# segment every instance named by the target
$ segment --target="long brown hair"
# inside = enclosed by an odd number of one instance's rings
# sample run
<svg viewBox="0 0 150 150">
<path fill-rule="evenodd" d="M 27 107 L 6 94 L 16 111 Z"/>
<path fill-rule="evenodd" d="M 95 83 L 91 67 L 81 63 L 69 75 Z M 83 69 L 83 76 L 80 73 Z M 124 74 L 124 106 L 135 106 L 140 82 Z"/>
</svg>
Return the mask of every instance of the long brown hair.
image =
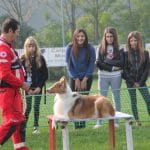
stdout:
<svg viewBox="0 0 150 150">
<path fill-rule="evenodd" d="M 114 51 L 113 51 L 115 58 L 117 56 L 119 48 L 118 39 L 117 32 L 115 28 L 111 27 L 106 27 L 103 34 L 102 40 L 100 46 L 98 50 L 101 54 L 106 54 L 107 50 L 107 46 L 106 35 L 107 33 L 111 33 L 113 36 L 113 41 L 112 45 L 114 49 Z"/>
<path fill-rule="evenodd" d="M 133 36 L 137 41 L 137 49 L 139 52 L 140 59 L 140 63 L 141 63 L 145 61 L 144 49 L 142 39 L 142 37 L 140 33 L 141 32 L 135 31 L 131 32 L 130 32 L 128 36 L 127 41 L 126 48 L 128 52 L 128 60 L 131 64 L 132 63 L 132 59 L 131 55 L 132 49 L 130 44 L 130 40 Z"/>
<path fill-rule="evenodd" d="M 74 32 L 71 44 L 70 44 L 72 48 L 73 55 L 76 57 L 78 57 L 78 50 L 79 46 L 77 42 L 77 38 L 76 38 L 78 34 L 78 33 L 82 32 L 85 36 L 85 40 L 83 44 L 83 47 L 88 48 L 88 37 L 86 31 L 83 29 L 76 29 Z"/>
</svg>

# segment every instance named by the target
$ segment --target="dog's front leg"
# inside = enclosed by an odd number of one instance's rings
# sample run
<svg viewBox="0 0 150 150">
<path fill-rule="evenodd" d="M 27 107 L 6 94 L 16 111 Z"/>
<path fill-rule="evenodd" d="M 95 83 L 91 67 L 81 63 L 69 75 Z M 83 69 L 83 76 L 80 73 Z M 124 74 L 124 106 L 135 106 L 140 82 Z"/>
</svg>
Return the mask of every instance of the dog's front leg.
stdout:
<svg viewBox="0 0 150 150">
<path fill-rule="evenodd" d="M 64 129 L 68 123 L 69 122 L 63 121 L 61 123 L 61 129 Z"/>
<path fill-rule="evenodd" d="M 68 123 L 67 120 L 68 122 L 69 118 L 67 115 L 63 115 L 59 116 L 59 118 L 61 123 L 61 127 L 60 125 L 61 129 L 64 129 Z"/>
<path fill-rule="evenodd" d="M 52 123 L 52 127 L 56 129 L 57 127 L 57 123 L 58 121 L 62 123 L 61 128 L 65 128 L 66 125 L 68 120 L 69 120 L 69 116 L 67 115 L 56 115 L 56 113 L 53 117 Z"/>
</svg>

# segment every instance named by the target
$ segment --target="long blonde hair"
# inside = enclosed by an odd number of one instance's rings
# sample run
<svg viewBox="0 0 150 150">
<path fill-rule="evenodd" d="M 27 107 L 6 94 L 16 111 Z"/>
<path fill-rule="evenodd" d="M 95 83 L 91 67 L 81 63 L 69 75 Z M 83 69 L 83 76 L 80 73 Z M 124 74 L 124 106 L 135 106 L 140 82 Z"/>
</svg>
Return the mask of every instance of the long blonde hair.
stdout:
<svg viewBox="0 0 150 150">
<path fill-rule="evenodd" d="M 28 45 L 30 45 L 30 44 L 35 46 L 35 51 L 34 55 L 36 63 L 38 68 L 41 67 L 42 64 L 41 59 L 41 53 L 39 48 L 38 43 L 34 37 L 30 36 L 25 40 L 24 47 L 24 56 L 23 54 L 22 59 L 25 59 L 25 66 L 29 66 L 30 64 L 30 58 L 31 56 L 28 50 Z"/>
</svg>

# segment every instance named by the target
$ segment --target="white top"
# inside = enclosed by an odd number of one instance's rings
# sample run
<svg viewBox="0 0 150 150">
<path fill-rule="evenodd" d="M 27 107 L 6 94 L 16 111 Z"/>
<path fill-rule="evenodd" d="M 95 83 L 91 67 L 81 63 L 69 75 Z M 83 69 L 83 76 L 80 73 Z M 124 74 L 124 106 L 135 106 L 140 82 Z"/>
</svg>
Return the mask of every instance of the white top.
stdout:
<svg viewBox="0 0 150 150">
<path fill-rule="evenodd" d="M 110 71 L 99 70 L 98 73 L 100 76 L 101 77 L 106 78 L 110 78 L 114 77 L 121 76 L 121 74 L 122 70 L 115 71 L 109 72 Z"/>
</svg>

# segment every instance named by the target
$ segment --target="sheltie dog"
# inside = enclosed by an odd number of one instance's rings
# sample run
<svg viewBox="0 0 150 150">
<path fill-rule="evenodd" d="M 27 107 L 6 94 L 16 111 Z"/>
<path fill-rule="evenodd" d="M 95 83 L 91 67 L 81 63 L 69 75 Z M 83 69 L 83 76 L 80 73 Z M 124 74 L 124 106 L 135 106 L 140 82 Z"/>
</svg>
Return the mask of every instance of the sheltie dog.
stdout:
<svg viewBox="0 0 150 150">
<path fill-rule="evenodd" d="M 69 86 L 65 77 L 63 75 L 60 80 L 55 83 L 49 88 L 47 90 L 48 93 L 55 93 L 56 95 L 54 99 L 54 104 L 53 108 L 54 114 L 55 117 L 63 120 L 74 119 L 93 118 L 97 118 L 110 117 L 115 115 L 115 111 L 109 99 L 103 96 L 96 94 L 98 95 L 83 95 L 76 92 L 72 92 L 71 88 Z"/>
</svg>

